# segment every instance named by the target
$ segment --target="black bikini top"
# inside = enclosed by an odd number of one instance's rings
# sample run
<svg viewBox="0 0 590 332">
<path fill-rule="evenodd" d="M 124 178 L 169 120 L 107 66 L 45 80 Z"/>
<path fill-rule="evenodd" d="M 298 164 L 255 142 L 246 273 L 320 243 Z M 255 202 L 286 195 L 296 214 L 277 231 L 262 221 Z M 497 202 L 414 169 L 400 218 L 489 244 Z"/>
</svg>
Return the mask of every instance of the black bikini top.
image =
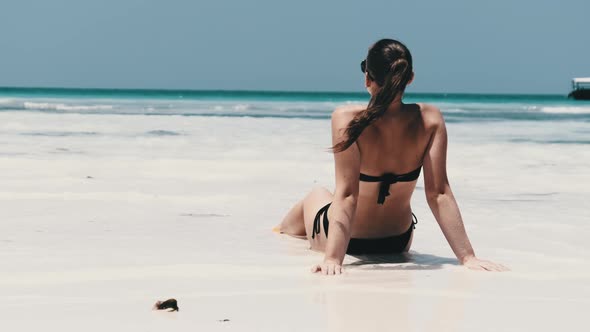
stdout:
<svg viewBox="0 0 590 332">
<path fill-rule="evenodd" d="M 383 204 L 385 200 L 385 197 L 390 195 L 389 191 L 390 185 L 399 182 L 410 182 L 415 180 L 419 177 L 421 170 L 421 165 L 415 170 L 405 174 L 398 175 L 391 173 L 386 173 L 380 176 L 372 176 L 360 173 L 359 181 L 370 182 L 381 182 L 379 190 L 378 204 Z"/>
</svg>

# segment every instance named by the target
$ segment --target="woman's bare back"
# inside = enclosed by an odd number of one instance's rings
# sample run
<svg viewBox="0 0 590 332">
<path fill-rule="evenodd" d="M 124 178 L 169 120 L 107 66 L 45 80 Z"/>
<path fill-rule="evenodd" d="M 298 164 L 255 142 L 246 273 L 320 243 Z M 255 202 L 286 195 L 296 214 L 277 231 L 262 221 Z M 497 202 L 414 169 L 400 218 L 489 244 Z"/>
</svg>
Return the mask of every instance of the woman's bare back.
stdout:
<svg viewBox="0 0 590 332">
<path fill-rule="evenodd" d="M 401 108 L 390 110 L 374 123 L 365 129 L 357 141 L 361 157 L 360 169 L 362 173 L 373 176 L 380 176 L 385 173 L 404 174 L 411 172 L 422 166 L 424 154 L 429 144 L 431 133 L 424 118 L 429 106 L 421 104 L 401 104 Z M 376 238 L 399 234 L 406 232 L 411 223 L 411 211 L 410 202 L 417 180 L 409 182 L 398 182 L 391 185 L 389 189 L 390 194 L 385 200 L 383 205 L 377 204 L 379 186 L 379 182 L 359 182 L 359 190 L 358 203 L 352 228 L 351 237 L 360 238 Z M 351 117 L 367 108 L 362 106 L 348 106 L 338 111 L 349 113 Z"/>
</svg>

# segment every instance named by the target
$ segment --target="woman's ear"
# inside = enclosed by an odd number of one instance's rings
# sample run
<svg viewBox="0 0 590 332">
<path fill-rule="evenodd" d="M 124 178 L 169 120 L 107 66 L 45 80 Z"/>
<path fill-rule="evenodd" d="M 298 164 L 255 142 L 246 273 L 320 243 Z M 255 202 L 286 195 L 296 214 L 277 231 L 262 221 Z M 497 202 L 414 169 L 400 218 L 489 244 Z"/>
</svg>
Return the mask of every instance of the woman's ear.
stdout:
<svg viewBox="0 0 590 332">
<path fill-rule="evenodd" d="M 365 74 L 365 86 L 367 90 L 368 93 L 372 96 L 376 94 L 380 88 L 375 81 L 374 81 L 369 78 L 369 75 Z"/>
<path fill-rule="evenodd" d="M 366 72 L 365 75 L 365 87 L 368 88 L 371 86 L 371 82 L 372 82 L 369 78 Z"/>
</svg>

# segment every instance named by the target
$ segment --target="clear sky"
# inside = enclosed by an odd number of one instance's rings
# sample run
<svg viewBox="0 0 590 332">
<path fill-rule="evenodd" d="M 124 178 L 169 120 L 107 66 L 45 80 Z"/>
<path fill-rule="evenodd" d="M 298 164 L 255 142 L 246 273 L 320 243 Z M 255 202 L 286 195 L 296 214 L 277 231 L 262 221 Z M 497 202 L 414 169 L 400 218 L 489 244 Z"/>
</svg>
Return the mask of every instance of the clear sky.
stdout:
<svg viewBox="0 0 590 332">
<path fill-rule="evenodd" d="M 358 66 L 371 43 L 383 37 L 395 38 L 407 44 L 414 56 L 416 79 L 409 92 L 518 93 L 568 93 L 571 77 L 590 75 L 590 0 L 502 0 L 488 1 L 466 0 L 349 1 L 343 0 L 233 0 L 0 0 L 0 86 L 85 87 L 121 88 L 208 89 L 326 91 L 363 91 L 363 78 Z"/>
</svg>

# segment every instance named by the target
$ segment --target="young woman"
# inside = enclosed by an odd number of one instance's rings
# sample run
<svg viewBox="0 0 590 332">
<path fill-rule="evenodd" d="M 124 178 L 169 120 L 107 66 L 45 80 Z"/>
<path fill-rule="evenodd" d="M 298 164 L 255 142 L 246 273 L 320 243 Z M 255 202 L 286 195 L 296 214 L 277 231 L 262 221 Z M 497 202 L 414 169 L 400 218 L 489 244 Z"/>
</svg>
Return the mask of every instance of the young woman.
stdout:
<svg viewBox="0 0 590 332">
<path fill-rule="evenodd" d="M 476 257 L 465 230 L 460 212 L 448 182 L 446 170 L 447 135 L 443 116 L 438 108 L 425 104 L 403 104 L 402 99 L 405 88 L 413 79 L 412 57 L 406 46 L 395 40 L 383 39 L 371 46 L 365 59 L 361 63 L 361 68 L 365 75 L 365 85 L 371 96 L 368 106 L 364 107 L 349 106 L 336 109 L 332 115 L 332 136 L 335 165 L 336 185 L 334 194 L 323 188 L 316 188 L 290 210 L 278 228 L 280 232 L 295 236 L 308 236 L 312 249 L 326 252 L 324 262 L 314 266 L 311 271 L 330 275 L 342 273 L 342 264 L 345 254 L 397 253 L 408 251 L 412 241 L 415 219 L 410 206 L 411 197 L 422 168 L 427 201 L 449 244 L 460 262 L 469 268 L 478 270 L 501 271 L 506 267 Z"/>
</svg>

